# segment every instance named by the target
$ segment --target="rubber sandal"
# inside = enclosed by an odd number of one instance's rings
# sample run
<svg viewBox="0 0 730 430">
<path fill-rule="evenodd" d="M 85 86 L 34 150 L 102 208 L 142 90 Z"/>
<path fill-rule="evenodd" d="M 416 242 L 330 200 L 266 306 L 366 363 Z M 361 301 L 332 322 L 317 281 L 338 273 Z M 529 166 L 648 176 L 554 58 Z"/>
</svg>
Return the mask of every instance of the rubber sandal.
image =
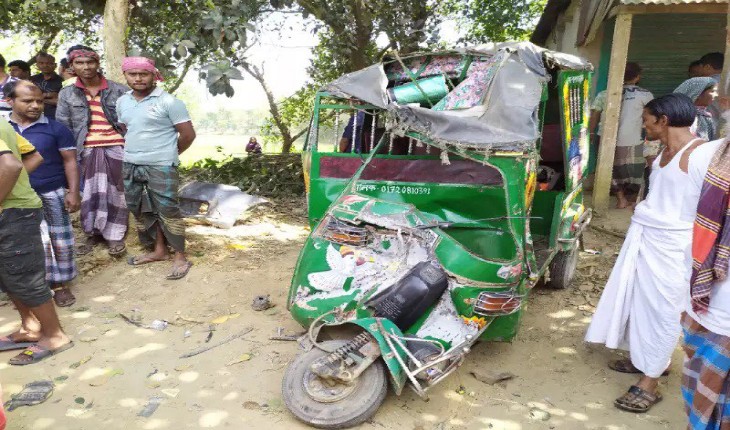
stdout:
<svg viewBox="0 0 730 430">
<path fill-rule="evenodd" d="M 19 393 L 11 396 L 11 399 L 6 402 L 4 406 L 7 411 L 12 411 L 21 406 L 33 406 L 45 402 L 52 395 L 54 387 L 54 382 L 47 380 L 42 381 L 36 381 L 25 385 Z"/>
<path fill-rule="evenodd" d="M 53 289 L 54 295 L 54 301 L 58 307 L 68 307 L 73 305 L 76 301 L 75 297 L 68 287 L 64 288 Z"/>
<path fill-rule="evenodd" d="M 193 263 L 189 261 L 187 261 L 185 267 L 183 271 L 176 274 L 171 274 L 166 276 L 166 279 L 171 280 L 178 280 L 184 278 L 188 273 L 190 269 L 193 265 Z"/>
<path fill-rule="evenodd" d="M 641 374 L 642 372 L 638 369 L 631 363 L 630 359 L 622 359 L 609 362 L 608 367 L 612 370 L 622 373 L 631 374 Z M 667 376 L 670 372 L 669 368 L 663 372 L 661 376 Z"/>
<path fill-rule="evenodd" d="M 644 413 L 648 411 L 656 404 L 660 402 L 663 398 L 661 394 L 658 391 L 654 394 L 648 392 L 636 386 L 632 385 L 624 395 L 616 399 L 614 402 L 615 407 L 622 410 L 635 413 Z"/>
<path fill-rule="evenodd" d="M 127 245 L 122 242 L 121 242 L 114 244 L 110 243 L 109 246 L 108 250 L 108 254 L 113 257 L 117 257 L 121 256 L 125 254 L 127 250 L 126 246 Z"/>
<path fill-rule="evenodd" d="M 20 349 L 25 349 L 35 344 L 33 342 L 14 342 L 10 336 L 2 336 L 0 339 L 0 351 L 8 351 Z"/>
<path fill-rule="evenodd" d="M 9 364 L 19 366 L 27 365 L 37 363 L 47 358 L 67 350 L 74 346 L 74 344 L 71 340 L 70 342 L 54 350 L 50 350 L 42 347 L 37 344 L 33 345 L 9 360 Z"/>
</svg>

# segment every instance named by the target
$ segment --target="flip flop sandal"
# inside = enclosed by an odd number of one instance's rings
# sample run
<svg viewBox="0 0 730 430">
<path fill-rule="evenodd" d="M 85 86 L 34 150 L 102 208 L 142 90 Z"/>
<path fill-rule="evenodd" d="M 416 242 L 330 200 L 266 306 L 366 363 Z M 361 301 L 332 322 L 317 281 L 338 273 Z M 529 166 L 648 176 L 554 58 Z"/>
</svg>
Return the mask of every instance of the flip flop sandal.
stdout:
<svg viewBox="0 0 730 430">
<path fill-rule="evenodd" d="M 632 385 L 624 395 L 616 399 L 614 403 L 615 407 L 622 410 L 635 413 L 644 413 L 648 411 L 656 404 L 660 402 L 663 398 L 661 394 L 658 391 L 654 394 L 648 392 L 636 386 Z"/>
<path fill-rule="evenodd" d="M 4 406 L 7 411 L 12 411 L 18 407 L 23 406 L 33 406 L 45 402 L 52 395 L 54 387 L 54 382 L 47 380 L 37 381 L 25 385 L 20 393 L 11 396 L 11 399 L 6 402 Z"/>
<path fill-rule="evenodd" d="M 629 359 L 621 359 L 609 362 L 608 367 L 613 370 L 621 373 L 634 374 L 641 374 L 642 372 L 634 366 Z M 661 376 L 667 376 L 670 372 L 669 368 L 663 372 Z"/>
<path fill-rule="evenodd" d="M 39 362 L 47 358 L 67 350 L 75 345 L 72 341 L 54 350 L 50 350 L 42 347 L 37 344 L 33 345 L 9 360 L 9 364 L 20 366 L 32 364 Z"/>
<path fill-rule="evenodd" d="M 183 271 L 176 274 L 171 273 L 171 274 L 166 276 L 167 281 L 168 280 L 178 280 L 184 278 L 188 273 L 193 264 L 192 262 L 188 261 L 185 266 L 184 270 Z"/>
<path fill-rule="evenodd" d="M 53 290 L 54 294 L 54 301 L 58 307 L 69 307 L 76 303 L 76 299 L 72 292 L 67 288 L 59 288 Z"/>
<path fill-rule="evenodd" d="M 7 351 L 21 349 L 25 349 L 35 344 L 33 342 L 16 342 L 12 340 L 9 336 L 2 336 L 0 339 L 0 351 Z"/>
<path fill-rule="evenodd" d="M 113 245 L 109 244 L 108 254 L 113 257 L 117 257 L 121 256 L 125 254 L 127 250 L 126 245 L 123 243 Z"/>
</svg>

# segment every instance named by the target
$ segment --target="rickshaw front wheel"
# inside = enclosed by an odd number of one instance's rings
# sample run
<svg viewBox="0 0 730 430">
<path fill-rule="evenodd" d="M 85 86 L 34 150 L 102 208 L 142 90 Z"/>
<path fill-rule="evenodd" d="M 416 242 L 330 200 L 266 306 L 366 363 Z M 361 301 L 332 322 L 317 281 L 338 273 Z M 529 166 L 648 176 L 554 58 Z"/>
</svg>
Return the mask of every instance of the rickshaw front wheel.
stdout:
<svg viewBox="0 0 730 430">
<path fill-rule="evenodd" d="M 575 275 L 577 267 L 579 246 L 577 244 L 571 251 L 561 251 L 557 253 L 549 265 L 550 282 L 546 285 L 553 289 L 565 289 L 569 287 Z"/>
<path fill-rule="evenodd" d="M 374 415 L 386 397 L 388 382 L 385 364 L 380 358 L 367 368 L 350 384 L 334 383 L 323 380 L 311 371 L 310 367 L 314 361 L 329 354 L 318 348 L 314 348 L 309 351 L 296 357 L 289 365 L 283 378 L 282 393 L 285 405 L 296 418 L 315 427 L 325 429 L 340 429 L 352 427 L 362 423 Z M 322 346 L 328 350 L 333 350 L 347 344 L 344 340 L 321 341 Z"/>
</svg>

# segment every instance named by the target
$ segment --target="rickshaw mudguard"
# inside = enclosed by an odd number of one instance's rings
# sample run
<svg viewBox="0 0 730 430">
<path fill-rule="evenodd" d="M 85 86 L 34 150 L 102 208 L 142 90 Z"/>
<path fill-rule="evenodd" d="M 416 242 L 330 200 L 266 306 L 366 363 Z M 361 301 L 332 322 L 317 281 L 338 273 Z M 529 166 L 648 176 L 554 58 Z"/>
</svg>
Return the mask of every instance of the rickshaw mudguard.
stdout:
<svg viewBox="0 0 730 430">
<path fill-rule="evenodd" d="M 407 377 L 403 368 L 396 357 L 396 353 L 401 357 L 407 357 L 404 351 L 395 344 L 396 350 L 392 350 L 389 345 L 379 327 L 378 321 L 382 325 L 383 329 L 399 337 L 404 337 L 403 333 L 394 323 L 387 319 L 381 318 L 370 317 L 351 320 L 342 324 L 354 324 L 359 326 L 365 330 L 375 338 L 380 348 L 382 357 L 389 371 L 390 377 L 394 391 L 397 396 L 401 394 L 406 382 Z"/>
</svg>

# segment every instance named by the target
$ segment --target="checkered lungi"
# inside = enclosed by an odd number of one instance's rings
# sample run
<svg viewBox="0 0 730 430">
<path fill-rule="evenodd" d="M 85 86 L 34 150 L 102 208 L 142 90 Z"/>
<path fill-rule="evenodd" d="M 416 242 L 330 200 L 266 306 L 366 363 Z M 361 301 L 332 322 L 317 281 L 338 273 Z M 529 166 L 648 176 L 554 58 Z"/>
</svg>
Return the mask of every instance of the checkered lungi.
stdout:
<svg viewBox="0 0 730 430">
<path fill-rule="evenodd" d="M 682 323 L 684 331 L 684 349 L 687 356 L 683 370 L 682 385 L 681 389 L 689 422 L 689 428 L 695 430 L 725 430 L 730 429 L 730 337 L 717 334 L 709 331 L 702 326 L 689 315 L 683 314 Z"/>
<path fill-rule="evenodd" d="M 65 208 L 65 188 L 60 188 L 53 191 L 38 194 L 43 203 L 44 219 L 41 224 L 41 234 L 45 250 L 46 270 L 46 279 L 50 284 L 68 283 L 78 275 L 74 254 L 74 235 L 70 217 Z"/>
<path fill-rule="evenodd" d="M 122 177 L 122 162 L 124 154 L 123 146 L 106 146 L 104 147 L 86 147 L 81 153 L 81 175 L 84 180 L 81 207 L 81 222 L 84 232 L 88 235 L 102 236 L 106 241 L 123 241 L 126 235 L 129 215 L 124 196 L 124 187 Z"/>
<path fill-rule="evenodd" d="M 123 172 L 125 191 L 125 197 L 129 210 L 136 217 L 138 234 L 141 243 L 148 248 L 154 247 L 157 230 L 158 224 L 164 235 L 166 243 L 176 251 L 185 252 L 185 222 L 180 211 L 178 195 L 179 181 L 179 174 L 176 166 L 163 166 L 139 165 L 125 162 L 123 166 Z"/>
</svg>

